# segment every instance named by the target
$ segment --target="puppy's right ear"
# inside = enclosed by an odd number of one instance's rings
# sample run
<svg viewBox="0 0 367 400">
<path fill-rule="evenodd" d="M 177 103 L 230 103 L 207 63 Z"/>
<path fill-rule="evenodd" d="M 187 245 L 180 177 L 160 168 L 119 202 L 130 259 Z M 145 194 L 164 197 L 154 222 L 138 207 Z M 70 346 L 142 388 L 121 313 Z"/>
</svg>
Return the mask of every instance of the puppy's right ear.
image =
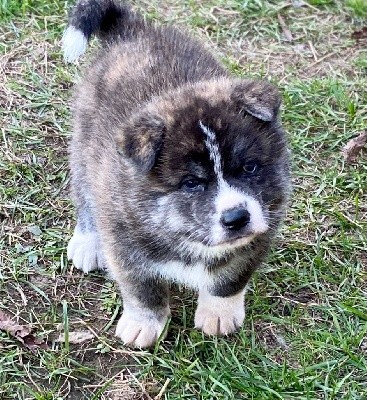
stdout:
<svg viewBox="0 0 367 400">
<path fill-rule="evenodd" d="M 159 116 L 153 116 L 149 114 L 135 116 L 123 127 L 122 132 L 116 140 L 119 153 L 123 156 L 132 160 L 142 171 L 148 171 L 152 169 L 156 162 L 158 155 L 163 143 L 163 140 L 166 129 L 164 121 Z"/>
<path fill-rule="evenodd" d="M 253 116 L 263 121 L 267 121 L 268 122 L 274 120 L 277 116 L 281 102 L 279 91 L 275 86 L 264 80 L 242 80 L 237 82 L 231 94 L 231 98 L 235 103 L 240 111 L 244 111 Z"/>
</svg>

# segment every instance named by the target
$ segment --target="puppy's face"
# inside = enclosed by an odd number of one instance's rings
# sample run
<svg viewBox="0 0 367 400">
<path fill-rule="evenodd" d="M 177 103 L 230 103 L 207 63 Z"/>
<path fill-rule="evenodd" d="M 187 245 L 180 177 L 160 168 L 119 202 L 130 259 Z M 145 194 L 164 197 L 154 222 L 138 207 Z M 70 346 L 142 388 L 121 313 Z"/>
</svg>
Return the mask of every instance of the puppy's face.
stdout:
<svg viewBox="0 0 367 400">
<path fill-rule="evenodd" d="M 273 87 L 266 83 L 215 81 L 215 82 L 180 92 L 174 99 L 163 101 L 153 112 L 149 110 L 141 114 L 125 132 L 119 144 L 124 156 L 136 165 L 135 173 L 139 176 L 133 197 L 139 205 L 135 212 L 146 221 L 146 227 L 149 232 L 172 242 L 172 246 L 182 252 L 207 257 L 217 256 L 249 243 L 257 236 L 272 230 L 279 224 L 287 194 L 288 180 L 288 157 L 285 137 L 277 117 L 280 101 L 277 93 Z"/>
</svg>

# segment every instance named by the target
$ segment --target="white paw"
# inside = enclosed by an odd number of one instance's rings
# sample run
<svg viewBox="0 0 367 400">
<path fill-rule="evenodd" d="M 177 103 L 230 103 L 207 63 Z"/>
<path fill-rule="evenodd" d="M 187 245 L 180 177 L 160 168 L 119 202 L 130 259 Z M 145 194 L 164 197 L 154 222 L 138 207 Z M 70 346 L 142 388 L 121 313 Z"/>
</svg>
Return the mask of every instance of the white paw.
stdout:
<svg viewBox="0 0 367 400">
<path fill-rule="evenodd" d="M 98 238 L 98 234 L 95 232 L 88 232 L 84 233 L 80 231 L 79 227 L 76 227 L 73 235 L 68 244 L 67 250 L 67 254 L 68 260 L 72 260 L 74 266 L 79 269 L 86 273 L 87 273 L 97 268 L 103 268 L 100 245 Z"/>
<path fill-rule="evenodd" d="M 227 335 L 232 333 L 239 329 L 243 323 L 245 316 L 244 295 L 241 291 L 241 293 L 231 297 L 224 298 L 212 296 L 208 293 L 199 293 L 198 306 L 195 315 L 195 327 L 202 330 L 206 335 Z"/>
<path fill-rule="evenodd" d="M 165 318 L 161 321 L 154 318 L 135 318 L 127 313 L 123 313 L 116 327 L 116 335 L 122 340 L 125 345 L 132 347 L 145 348 L 150 347 L 155 344 L 158 339 L 164 330 L 166 324 L 167 318 Z"/>
<path fill-rule="evenodd" d="M 205 334 L 210 335 L 227 335 L 232 333 L 238 330 L 241 326 L 244 320 L 245 312 L 229 313 L 225 313 L 217 312 L 208 308 L 201 307 L 196 310 L 195 316 L 195 327 L 202 330 Z"/>
</svg>

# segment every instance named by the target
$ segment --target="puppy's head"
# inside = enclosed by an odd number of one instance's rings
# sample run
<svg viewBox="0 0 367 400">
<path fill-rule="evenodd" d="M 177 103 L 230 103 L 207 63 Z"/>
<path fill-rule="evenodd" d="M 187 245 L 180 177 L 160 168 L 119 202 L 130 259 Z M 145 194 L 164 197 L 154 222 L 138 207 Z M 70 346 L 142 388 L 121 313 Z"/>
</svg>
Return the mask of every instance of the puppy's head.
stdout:
<svg viewBox="0 0 367 400">
<path fill-rule="evenodd" d="M 280 221 L 286 199 L 289 179 L 287 144 L 278 116 L 280 97 L 275 87 L 266 82 L 222 79 L 187 86 L 154 101 L 131 119 L 118 138 L 118 146 L 124 161 L 134 166 L 133 170 L 136 177 L 132 195 L 134 211 L 140 221 L 144 218 L 146 232 L 172 242 L 172 246 L 180 251 L 206 256 L 217 256 L 250 243 L 255 238 L 275 229 Z"/>
</svg>

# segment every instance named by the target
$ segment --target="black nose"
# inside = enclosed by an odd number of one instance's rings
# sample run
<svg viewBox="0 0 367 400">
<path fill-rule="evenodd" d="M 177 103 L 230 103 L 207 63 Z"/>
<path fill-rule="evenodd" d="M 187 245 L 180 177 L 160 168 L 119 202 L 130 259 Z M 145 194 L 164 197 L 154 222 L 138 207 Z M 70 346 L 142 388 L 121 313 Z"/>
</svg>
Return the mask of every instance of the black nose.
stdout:
<svg viewBox="0 0 367 400">
<path fill-rule="evenodd" d="M 237 207 L 226 211 L 223 214 L 221 220 L 222 224 L 228 229 L 233 230 L 238 230 L 242 228 L 247 225 L 250 221 L 250 213 L 245 209 L 241 207 Z"/>
</svg>

